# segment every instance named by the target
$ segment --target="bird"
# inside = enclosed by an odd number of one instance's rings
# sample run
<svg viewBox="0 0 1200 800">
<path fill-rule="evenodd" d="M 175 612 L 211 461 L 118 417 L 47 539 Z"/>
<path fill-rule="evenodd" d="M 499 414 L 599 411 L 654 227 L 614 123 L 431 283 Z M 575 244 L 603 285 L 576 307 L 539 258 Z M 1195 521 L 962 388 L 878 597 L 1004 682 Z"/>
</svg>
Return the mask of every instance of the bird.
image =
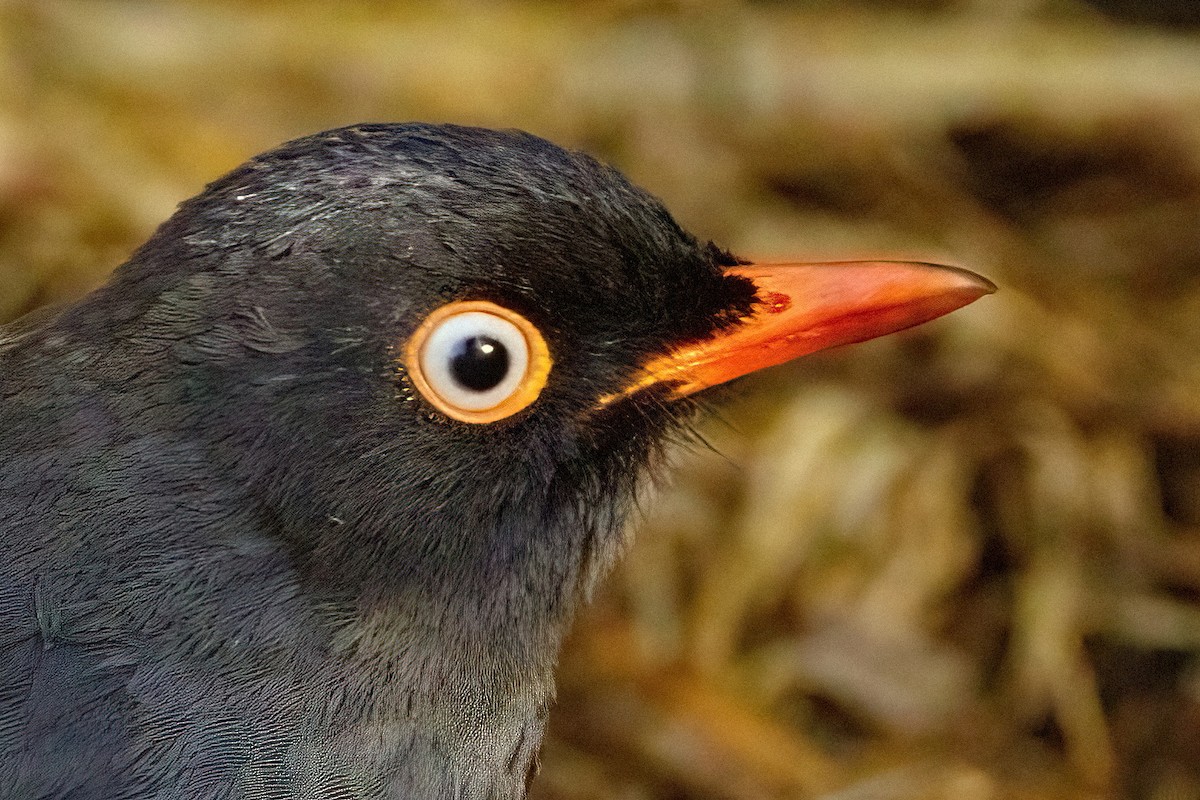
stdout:
<svg viewBox="0 0 1200 800">
<path fill-rule="evenodd" d="M 638 492 L 717 386 L 825 347 L 860 341 L 927 321 L 993 291 L 991 282 L 963 269 L 914 262 L 752 263 L 685 231 L 657 199 L 599 160 L 523 132 L 423 123 L 370 123 L 309 135 L 253 158 L 185 201 L 104 285 L 70 306 L 34 311 L 0 331 L 0 797 L 25 800 L 522 798 L 536 772 L 561 640 L 580 604 L 617 558 Z"/>
</svg>

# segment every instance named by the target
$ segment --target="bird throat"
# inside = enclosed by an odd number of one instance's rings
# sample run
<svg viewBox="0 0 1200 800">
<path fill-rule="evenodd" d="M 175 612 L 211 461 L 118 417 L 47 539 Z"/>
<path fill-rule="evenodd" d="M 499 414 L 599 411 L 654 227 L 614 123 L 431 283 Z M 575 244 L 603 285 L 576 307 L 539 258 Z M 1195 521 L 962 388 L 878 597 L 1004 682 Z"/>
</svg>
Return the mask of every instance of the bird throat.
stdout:
<svg viewBox="0 0 1200 800">
<path fill-rule="evenodd" d="M 520 797 L 535 771 L 547 714 L 555 695 L 554 672 L 561 643 L 576 609 L 594 581 L 614 558 L 620 541 L 619 518 L 582 520 L 575 513 L 562 513 L 532 530 L 530 520 L 472 534 L 477 544 L 436 560 L 440 568 L 431 571 L 427 562 L 406 569 L 403 554 L 377 560 L 370 571 L 352 578 L 341 570 L 332 575 L 317 569 L 306 577 L 313 584 L 356 586 L 357 592 L 325 603 L 333 684 L 345 687 L 337 699 L 337 725 L 363 741 L 363 752 L 370 752 L 369 737 L 388 742 L 371 771 L 389 776 L 393 787 L 427 786 L 430 796 L 482 797 Z M 427 775 L 410 774 L 409 764 L 438 765 Z"/>
<path fill-rule="evenodd" d="M 553 670 L 562 630 L 542 631 L 540 641 L 513 641 L 508 633 L 485 631 L 466 620 L 467 608 L 444 609 L 442 624 L 414 626 L 415 603 L 402 608 L 380 609 L 342 631 L 358 639 L 347 646 L 342 662 L 350 693 L 358 698 L 348 708 L 348 729 L 359 731 L 364 749 L 370 747 L 370 739 L 382 736 L 385 746 L 371 772 L 389 776 L 390 788 L 415 792 L 414 796 L 520 797 L 535 770 L 546 719 L 554 694 Z M 424 772 L 413 772 L 412 765 L 423 765 Z"/>
</svg>

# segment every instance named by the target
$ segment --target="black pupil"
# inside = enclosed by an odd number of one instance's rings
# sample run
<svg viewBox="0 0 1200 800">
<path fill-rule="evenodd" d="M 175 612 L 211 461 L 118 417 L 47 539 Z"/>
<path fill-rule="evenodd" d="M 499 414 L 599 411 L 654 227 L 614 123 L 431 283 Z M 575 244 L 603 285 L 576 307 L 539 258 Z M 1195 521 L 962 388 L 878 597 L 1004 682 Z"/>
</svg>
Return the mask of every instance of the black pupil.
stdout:
<svg viewBox="0 0 1200 800">
<path fill-rule="evenodd" d="M 475 391 L 487 391 L 498 385 L 504 378 L 508 372 L 510 360 L 507 350 L 503 344 L 497 340 L 486 336 L 474 336 L 457 341 L 450 358 L 450 370 L 455 380 L 463 387 Z"/>
</svg>

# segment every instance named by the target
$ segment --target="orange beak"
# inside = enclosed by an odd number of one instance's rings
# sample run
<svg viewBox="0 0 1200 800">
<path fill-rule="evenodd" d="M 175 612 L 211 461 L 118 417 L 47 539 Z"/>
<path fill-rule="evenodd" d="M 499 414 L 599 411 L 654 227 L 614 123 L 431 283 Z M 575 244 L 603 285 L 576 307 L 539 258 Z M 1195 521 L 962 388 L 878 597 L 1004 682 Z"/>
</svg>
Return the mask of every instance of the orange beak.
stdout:
<svg viewBox="0 0 1200 800">
<path fill-rule="evenodd" d="M 672 397 L 681 397 L 828 347 L 864 341 L 926 322 L 964 306 L 996 289 L 990 281 L 967 270 L 921 262 L 870 262 L 750 264 L 733 267 L 727 272 L 749 278 L 757 287 L 758 304 L 753 313 L 735 327 L 656 358 L 645 364 L 640 377 L 620 392 L 600 398 L 603 406 L 653 385 L 669 385 Z"/>
</svg>

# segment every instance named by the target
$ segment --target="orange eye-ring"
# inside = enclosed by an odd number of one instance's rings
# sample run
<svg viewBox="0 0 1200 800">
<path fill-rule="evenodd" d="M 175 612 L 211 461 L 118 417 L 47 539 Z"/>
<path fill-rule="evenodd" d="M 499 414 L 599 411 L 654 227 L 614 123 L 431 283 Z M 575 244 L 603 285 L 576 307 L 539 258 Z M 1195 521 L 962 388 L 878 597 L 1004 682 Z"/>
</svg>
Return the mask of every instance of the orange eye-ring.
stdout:
<svg viewBox="0 0 1200 800">
<path fill-rule="evenodd" d="M 447 304 L 433 311 L 414 332 L 405 346 L 404 363 L 412 383 L 427 401 L 446 416 L 468 423 L 491 423 L 508 417 L 534 403 L 547 381 L 552 362 L 545 340 L 536 327 L 521 315 L 488 301 L 461 301 Z"/>
</svg>

